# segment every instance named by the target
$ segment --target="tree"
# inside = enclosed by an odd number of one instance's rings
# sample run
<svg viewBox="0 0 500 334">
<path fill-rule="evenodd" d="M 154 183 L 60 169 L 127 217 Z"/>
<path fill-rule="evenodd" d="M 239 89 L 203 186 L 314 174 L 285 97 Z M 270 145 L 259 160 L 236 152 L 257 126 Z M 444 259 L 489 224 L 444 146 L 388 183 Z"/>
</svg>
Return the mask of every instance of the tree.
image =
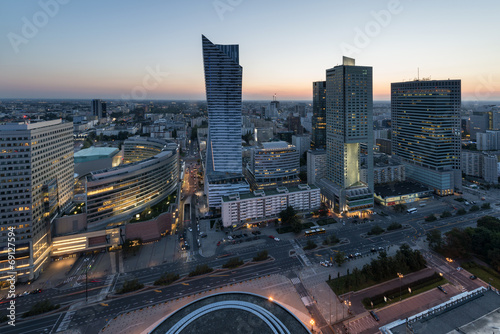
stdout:
<svg viewBox="0 0 500 334">
<path fill-rule="evenodd" d="M 467 212 L 465 209 L 461 208 L 457 211 L 457 215 L 465 215 Z"/>
<path fill-rule="evenodd" d="M 437 220 L 437 219 L 434 214 L 432 214 L 424 219 L 426 220 L 424 221 L 428 222 L 432 222 L 436 220 Z"/>
<path fill-rule="evenodd" d="M 308 240 L 306 246 L 302 248 L 305 250 L 311 250 L 317 247 L 316 243 L 314 241 L 310 240 Z"/>
<path fill-rule="evenodd" d="M 471 212 L 475 212 L 480 210 L 479 206 L 475 205 L 473 205 L 470 209 L 469 211 Z"/>
<path fill-rule="evenodd" d="M 477 221 L 477 226 L 479 227 L 483 227 L 493 232 L 500 232 L 500 220 L 494 217 L 490 216 L 486 216 L 479 218 Z"/>
<path fill-rule="evenodd" d="M 481 209 L 489 209 L 491 208 L 490 203 L 483 203 L 481 207 Z"/>
<path fill-rule="evenodd" d="M 285 210 L 282 210 L 279 214 L 279 218 L 281 219 L 281 223 L 284 225 L 290 225 L 294 216 L 296 216 L 296 212 L 294 208 L 292 206 L 288 206 Z"/>
<path fill-rule="evenodd" d="M 441 247 L 442 241 L 441 231 L 434 229 L 427 233 L 427 237 L 426 240 L 428 241 L 430 249 L 438 249 Z"/>
<path fill-rule="evenodd" d="M 397 204 L 393 206 L 394 211 L 397 212 L 403 212 L 407 210 L 407 206 L 405 204 L 399 203 L 401 204 Z"/>
<path fill-rule="evenodd" d="M 441 218 L 445 218 L 453 216 L 452 215 L 450 212 L 445 210 L 445 211 L 442 212 L 441 217 Z"/>
<path fill-rule="evenodd" d="M 334 260 L 337 264 L 340 267 L 345 261 L 346 260 L 345 257 L 346 256 L 344 252 L 340 251 L 334 254 Z"/>
<path fill-rule="evenodd" d="M 393 230 L 399 229 L 403 227 L 402 226 L 401 224 L 397 222 L 394 222 L 390 224 L 387 228 L 388 231 Z"/>
<path fill-rule="evenodd" d="M 378 235 L 383 233 L 384 231 L 384 229 L 377 225 L 375 225 L 368 233 L 368 235 Z"/>
</svg>

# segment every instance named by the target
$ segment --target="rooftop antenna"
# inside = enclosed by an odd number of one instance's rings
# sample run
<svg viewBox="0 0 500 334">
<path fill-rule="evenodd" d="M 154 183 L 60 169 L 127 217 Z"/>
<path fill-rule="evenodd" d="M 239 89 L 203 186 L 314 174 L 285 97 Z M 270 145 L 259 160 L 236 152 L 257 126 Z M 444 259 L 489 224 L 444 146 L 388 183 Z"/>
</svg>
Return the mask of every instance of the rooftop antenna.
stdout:
<svg viewBox="0 0 500 334">
<path fill-rule="evenodd" d="M 276 101 L 276 92 L 273 96 L 273 101 Z"/>
</svg>

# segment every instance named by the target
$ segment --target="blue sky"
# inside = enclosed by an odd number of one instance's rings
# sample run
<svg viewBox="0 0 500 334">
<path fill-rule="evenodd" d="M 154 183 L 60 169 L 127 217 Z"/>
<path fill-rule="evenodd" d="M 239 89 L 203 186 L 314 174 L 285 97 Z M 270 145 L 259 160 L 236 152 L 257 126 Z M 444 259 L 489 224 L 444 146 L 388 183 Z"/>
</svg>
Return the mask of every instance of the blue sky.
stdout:
<svg viewBox="0 0 500 334">
<path fill-rule="evenodd" d="M 244 69 L 243 89 L 244 99 L 270 99 L 275 92 L 279 99 L 312 99 L 312 81 L 324 80 L 325 70 L 340 63 L 343 54 L 355 57 L 358 65 L 373 66 L 375 99 L 389 99 L 390 83 L 415 78 L 419 67 L 421 77 L 462 79 L 463 98 L 470 100 L 500 100 L 500 45 L 497 41 L 500 28 L 499 12 L 500 5 L 497 1 L 429 0 L 352 1 L 322 0 L 301 1 L 291 0 L 208 0 L 164 1 L 100 0 L 3 0 L 0 4 L 0 98 L 120 98 L 124 96 L 138 96 L 147 99 L 204 99 L 201 34 L 205 35 L 216 44 L 240 44 L 240 62 Z M 155 79 L 148 76 L 151 71 L 162 72 Z M 36 28 L 35 32 L 28 29 L 31 24 Z"/>
</svg>

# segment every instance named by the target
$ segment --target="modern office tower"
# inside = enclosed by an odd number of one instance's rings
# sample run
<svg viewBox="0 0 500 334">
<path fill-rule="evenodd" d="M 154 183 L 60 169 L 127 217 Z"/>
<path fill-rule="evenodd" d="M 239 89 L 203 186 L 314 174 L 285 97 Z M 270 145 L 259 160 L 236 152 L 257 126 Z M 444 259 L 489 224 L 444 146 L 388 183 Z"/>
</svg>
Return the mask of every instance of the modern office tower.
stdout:
<svg viewBox="0 0 500 334">
<path fill-rule="evenodd" d="M 73 148 L 73 123 L 64 123 L 60 120 L 53 120 L 36 123 L 14 123 L 0 125 L 0 162 L 1 168 L 0 185 L 0 246 L 3 250 L 0 254 L 0 280 L 4 280 L 9 276 L 5 273 L 11 270 L 7 261 L 8 232 L 11 227 L 14 234 L 16 250 L 16 265 L 13 271 L 17 272 L 17 279 L 21 281 L 31 280 L 37 277 L 48 262 L 51 248 L 51 223 L 60 211 L 72 200 L 74 179 Z"/>
<path fill-rule="evenodd" d="M 307 153 L 307 184 L 317 185 L 320 179 L 324 178 L 326 175 L 326 150 L 309 150 Z"/>
<path fill-rule="evenodd" d="M 461 80 L 417 80 L 391 84 L 392 149 L 393 155 L 398 156 L 406 166 L 406 177 L 428 186 L 441 196 L 453 194 L 454 190 L 461 191 L 462 185 L 460 157 L 461 151 L 460 111 L 461 103 Z"/>
<path fill-rule="evenodd" d="M 312 130 L 311 149 L 326 149 L 326 81 L 320 81 L 318 82 L 313 82 L 313 107 L 312 126 Z"/>
<path fill-rule="evenodd" d="M 245 187 L 242 182 L 246 183 L 242 175 L 242 148 L 241 143 L 242 121 L 242 68 L 239 64 L 239 45 L 222 45 L 214 44 L 203 35 L 202 36 L 204 67 L 208 115 L 208 134 L 205 167 L 205 190 L 208 195 L 209 207 L 220 208 L 221 196 L 242 190 L 250 191 L 247 183 Z"/>
<path fill-rule="evenodd" d="M 276 188 L 282 186 L 292 186 L 300 183 L 299 175 L 300 167 L 300 160 L 299 153 L 293 145 L 281 141 L 279 142 L 270 142 L 264 143 L 258 148 L 254 148 L 252 151 L 249 165 L 247 166 L 247 170 L 251 187 L 252 190 Z"/>
<path fill-rule="evenodd" d="M 96 99 L 92 100 L 92 114 L 93 116 L 97 116 L 98 118 L 99 119 L 107 117 L 107 109 L 106 102 L 103 101 L 99 99 Z"/>
<path fill-rule="evenodd" d="M 500 149 L 500 131 L 487 131 L 483 133 L 478 132 L 477 134 L 476 132 L 476 146 L 477 150 L 481 151 L 486 150 L 496 150 Z"/>
<path fill-rule="evenodd" d="M 327 135 L 327 177 L 319 182 L 325 201 L 336 212 L 356 215 L 360 215 L 373 209 L 373 120 L 372 67 L 360 66 L 355 66 L 355 60 L 347 57 L 343 57 L 343 64 L 330 69 L 326 70 L 326 113 Z M 367 168 L 367 179 L 364 183 L 361 178 L 361 168 Z M 365 166 L 362 166 L 362 157 L 364 162 Z"/>
<path fill-rule="evenodd" d="M 278 111 L 280 107 L 280 102 L 276 100 L 276 93 L 273 97 L 273 101 L 270 102 L 269 108 L 265 114 L 266 118 L 278 118 Z"/>
</svg>

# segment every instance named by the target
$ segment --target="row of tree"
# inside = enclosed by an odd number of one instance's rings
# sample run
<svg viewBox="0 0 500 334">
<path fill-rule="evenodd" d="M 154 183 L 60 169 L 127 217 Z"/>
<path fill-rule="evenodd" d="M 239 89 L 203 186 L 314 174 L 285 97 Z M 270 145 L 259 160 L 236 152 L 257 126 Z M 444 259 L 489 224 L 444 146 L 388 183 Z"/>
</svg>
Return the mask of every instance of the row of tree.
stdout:
<svg viewBox="0 0 500 334">
<path fill-rule="evenodd" d="M 405 274 L 417 271 L 425 268 L 426 261 L 418 250 L 412 250 L 407 244 L 403 244 L 399 249 L 394 256 L 388 256 L 385 251 L 380 252 L 377 258 L 372 260 L 369 264 L 365 264 L 361 270 L 356 268 L 349 274 L 349 270 L 346 276 L 340 277 L 330 283 L 335 290 L 341 293 L 351 291 L 355 291 L 366 286 L 373 285 L 397 277 L 397 273 Z"/>
<path fill-rule="evenodd" d="M 455 228 L 450 231 L 445 233 L 443 238 L 439 230 L 433 230 L 427 233 L 427 240 L 431 248 L 450 258 L 469 258 L 475 256 L 490 264 L 496 271 L 500 272 L 500 220 L 494 217 L 489 216 L 485 216 L 477 220 L 477 228 L 470 227 L 463 229 Z"/>
</svg>

